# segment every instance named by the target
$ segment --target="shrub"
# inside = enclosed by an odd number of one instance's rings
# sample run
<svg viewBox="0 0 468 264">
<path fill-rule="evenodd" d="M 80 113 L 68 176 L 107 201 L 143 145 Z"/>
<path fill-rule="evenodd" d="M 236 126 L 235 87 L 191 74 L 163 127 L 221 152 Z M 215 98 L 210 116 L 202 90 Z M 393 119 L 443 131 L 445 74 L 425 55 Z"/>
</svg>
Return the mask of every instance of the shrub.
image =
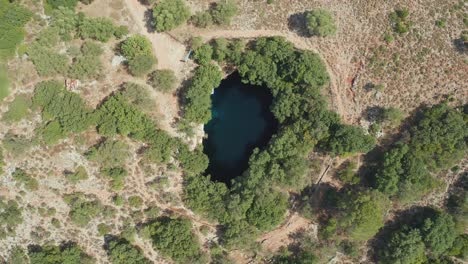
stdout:
<svg viewBox="0 0 468 264">
<path fill-rule="evenodd" d="M 137 55 L 132 59 L 128 61 L 128 67 L 131 74 L 135 76 L 142 76 L 150 72 L 155 64 L 157 63 L 156 59 L 152 56 L 142 55 Z"/>
<path fill-rule="evenodd" d="M 35 66 L 36 70 L 40 76 L 50 76 L 60 74 L 65 74 L 68 68 L 68 58 L 63 54 L 59 54 L 47 48 L 43 47 L 36 43 L 33 43 L 27 50 L 29 57 Z"/>
<path fill-rule="evenodd" d="M 46 3 L 51 7 L 55 9 L 57 9 L 60 7 L 62 7 L 70 9 L 74 9 L 76 6 L 78 2 L 78 0 L 46 0 Z"/>
<path fill-rule="evenodd" d="M 142 35 L 135 35 L 128 38 L 124 41 L 122 43 L 120 47 L 120 50 L 123 56 L 124 56 L 129 60 L 133 60 L 136 56 L 140 55 L 145 56 L 152 56 L 152 45 L 149 39 Z"/>
<path fill-rule="evenodd" d="M 190 10 L 186 5 L 184 0 L 161 0 L 153 9 L 153 22 L 156 30 L 159 32 L 169 31 L 169 30 L 173 29 L 187 21 L 190 16 Z"/>
<path fill-rule="evenodd" d="M 349 193 L 343 198 L 343 202 L 340 206 L 343 210 L 341 215 L 338 219 L 338 226 L 344 229 L 349 235 L 350 239 L 357 241 L 363 241 L 367 240 L 376 234 L 379 229 L 384 225 L 384 215 L 388 209 L 389 201 L 384 195 L 378 192 L 360 192 L 362 193 L 353 194 Z"/>
<path fill-rule="evenodd" d="M 60 124 L 57 120 L 53 120 L 46 124 L 40 131 L 39 135 L 41 135 L 42 139 L 43 140 L 45 144 L 50 145 L 56 144 L 58 141 L 66 136 L 66 132 L 63 129 Z"/>
<path fill-rule="evenodd" d="M 152 262 L 145 258 L 143 253 L 141 249 L 131 244 L 127 240 L 123 239 L 113 238 L 108 244 L 106 249 L 108 253 L 111 263 L 116 264 L 148 264 Z"/>
<path fill-rule="evenodd" d="M 143 200 L 140 196 L 136 196 L 137 195 L 133 196 L 130 196 L 128 199 L 129 205 L 134 208 L 141 208 L 143 204 Z"/>
<path fill-rule="evenodd" d="M 412 22 L 407 19 L 409 15 L 409 11 L 406 7 L 402 9 L 397 9 L 389 15 L 390 19 L 393 28 L 396 33 L 400 34 L 407 33 L 412 24 Z"/>
<path fill-rule="evenodd" d="M 322 37 L 330 36 L 335 34 L 337 29 L 332 15 L 328 10 L 321 9 L 317 9 L 306 13 L 306 20 L 307 28 L 310 34 Z"/>
<path fill-rule="evenodd" d="M 93 79 L 97 78 L 100 74 L 102 70 L 102 65 L 99 57 L 87 56 L 80 56 L 75 58 L 73 62 L 68 71 L 68 76 L 74 79 L 78 79 L 83 80 Z"/>
<path fill-rule="evenodd" d="M 357 175 L 355 171 L 357 167 L 357 164 L 354 162 L 347 162 L 344 168 L 338 172 L 338 178 L 345 184 L 352 184 L 350 185 L 358 184 L 360 180 L 359 176 Z"/>
<path fill-rule="evenodd" d="M 69 215 L 73 223 L 77 224 L 79 226 L 85 226 L 93 219 L 102 213 L 103 207 L 99 200 L 87 198 L 83 193 L 73 193 L 67 195 L 63 198 L 66 203 L 70 206 L 70 210 Z"/>
<path fill-rule="evenodd" d="M 162 70 L 157 70 L 151 73 L 149 79 L 149 84 L 154 88 L 163 92 L 172 92 L 175 88 L 175 84 L 176 86 L 177 79 L 173 71 L 171 70 L 166 69 Z"/>
<path fill-rule="evenodd" d="M 9 89 L 10 84 L 9 83 L 8 77 L 6 72 L 6 68 L 0 64 L 0 102 L 6 97 L 8 96 L 10 92 Z"/>
<path fill-rule="evenodd" d="M 24 184 L 25 188 L 30 191 L 34 191 L 38 190 L 39 186 L 39 184 L 37 180 L 33 178 L 24 171 L 22 169 L 16 168 L 14 172 L 12 174 L 13 179 L 17 181 L 18 183 L 23 184 Z"/>
<path fill-rule="evenodd" d="M 31 264 L 46 264 L 67 263 L 93 264 L 95 260 L 84 252 L 82 250 L 79 246 L 71 242 L 67 242 L 59 246 L 49 245 L 41 246 L 33 245 L 28 248 L 28 254 Z"/>
<path fill-rule="evenodd" d="M 127 176 L 128 175 L 127 171 L 123 168 L 119 167 L 115 167 L 111 168 L 106 168 L 101 171 L 105 176 L 111 179 L 111 187 L 113 191 L 119 191 L 123 189 L 124 185 L 124 180 Z"/>
<path fill-rule="evenodd" d="M 38 106 L 42 108 L 42 114 L 43 120 L 55 120 L 59 123 L 61 128 L 65 133 L 74 132 L 80 132 L 86 129 L 94 122 L 91 111 L 80 97 L 80 96 L 72 92 L 67 91 L 62 83 L 55 81 L 45 81 L 37 84 L 35 88 L 33 99 L 33 106 Z"/>
<path fill-rule="evenodd" d="M 108 139 L 103 142 L 89 149 L 85 155 L 89 160 L 98 162 L 102 166 L 106 168 L 114 167 L 123 165 L 128 157 L 129 156 L 128 151 L 128 146 L 124 142 L 120 141 Z"/>
<path fill-rule="evenodd" d="M 120 93 L 125 100 L 139 109 L 143 111 L 150 111 L 154 107 L 155 103 L 151 95 L 147 86 L 134 83 L 128 82 L 123 85 L 123 89 Z"/>
<path fill-rule="evenodd" d="M 11 264 L 23 264 L 28 263 L 28 259 L 24 251 L 21 247 L 17 246 L 16 246 L 10 251 L 10 255 L 7 261 Z"/>
<path fill-rule="evenodd" d="M 31 19 L 32 13 L 27 9 L 23 7 L 16 3 L 11 3 L 6 0 L 1 0 L 0 3 L 0 61 L 8 59 L 15 55 L 16 49 L 19 44 L 23 41 L 25 33 L 23 28 L 27 22 Z M 1 93 L 0 96 L 1 99 Z"/>
<path fill-rule="evenodd" d="M 194 26 L 201 28 L 206 28 L 212 25 L 213 24 L 213 20 L 212 16 L 209 12 L 203 11 L 199 12 L 196 13 L 196 14 L 192 16 L 191 21 Z"/>
<path fill-rule="evenodd" d="M 25 95 L 17 95 L 13 101 L 9 106 L 8 111 L 3 114 L 3 119 L 7 122 L 15 122 L 19 121 L 27 116 L 29 109 L 31 105 L 31 98 Z"/>
<path fill-rule="evenodd" d="M 0 197 L 0 238 L 3 239 L 7 236 L 15 234 L 15 229 L 19 224 L 23 223 L 22 208 L 20 208 L 17 202 L 13 200 L 6 201 L 4 197 Z"/>
<path fill-rule="evenodd" d="M 23 153 L 29 148 L 32 146 L 31 141 L 26 138 L 25 137 L 13 134 L 9 131 L 4 137 L 2 142 L 3 144 L 4 149 L 10 154 L 16 157 L 17 157 Z"/>
<path fill-rule="evenodd" d="M 229 51 L 229 47 L 227 47 L 231 44 L 224 38 L 218 38 L 213 41 L 213 59 L 217 61 L 217 62 L 221 62 L 225 60 L 228 55 Z"/>
<path fill-rule="evenodd" d="M 97 57 L 103 54 L 103 50 L 101 46 L 97 43 L 92 41 L 87 41 L 82 45 L 81 49 L 82 55 L 85 56 Z"/>
<path fill-rule="evenodd" d="M 215 7 L 211 10 L 211 15 L 213 19 L 214 22 L 221 25 L 229 25 L 231 22 L 232 17 L 233 17 L 237 14 L 238 10 L 237 4 L 232 0 L 227 0 L 225 1 L 221 1 L 216 3 Z"/>
<path fill-rule="evenodd" d="M 111 20 L 107 18 L 100 17 L 96 18 L 91 18 L 85 17 L 79 22 L 78 29 L 78 34 L 81 38 L 86 39 L 92 39 L 97 40 L 103 42 L 107 42 L 115 33 L 116 29 Z"/>
<path fill-rule="evenodd" d="M 196 236 L 191 232 L 192 225 L 190 221 L 186 219 L 162 217 L 156 220 L 145 227 L 152 240 L 153 245 L 161 254 L 169 257 L 178 262 L 193 262 L 199 257 L 200 251 L 200 246 Z"/>
<path fill-rule="evenodd" d="M 66 173 L 65 175 L 68 181 L 69 181 L 74 184 L 79 182 L 80 181 L 88 179 L 88 175 L 86 170 L 85 167 L 81 166 L 79 166 L 75 171 L 75 172 L 70 173 Z"/>
<path fill-rule="evenodd" d="M 211 46 L 207 44 L 203 44 L 203 45 L 194 51 L 193 57 L 196 62 L 201 65 L 209 64 L 210 63 L 212 58 L 213 50 Z"/>
<path fill-rule="evenodd" d="M 375 139 L 371 136 L 365 135 L 363 130 L 358 127 L 347 125 L 340 125 L 332 130 L 330 137 L 327 144 L 327 148 L 333 153 L 337 155 L 342 155 L 348 153 L 355 153 L 360 152 L 365 153 L 369 151 L 374 147 L 375 143 Z"/>
<path fill-rule="evenodd" d="M 119 39 L 120 39 L 129 34 L 129 32 L 128 27 L 124 26 L 119 26 L 115 28 L 114 33 L 113 33 L 116 38 Z"/>
<path fill-rule="evenodd" d="M 219 86 L 222 78 L 222 74 L 218 67 L 212 64 L 209 64 L 200 66 L 195 70 L 195 74 L 190 85 L 185 94 L 186 103 L 184 109 L 184 117 L 193 122 L 200 123 L 207 123 L 211 118 L 210 108 L 211 102 L 210 96 L 213 89 Z"/>
</svg>

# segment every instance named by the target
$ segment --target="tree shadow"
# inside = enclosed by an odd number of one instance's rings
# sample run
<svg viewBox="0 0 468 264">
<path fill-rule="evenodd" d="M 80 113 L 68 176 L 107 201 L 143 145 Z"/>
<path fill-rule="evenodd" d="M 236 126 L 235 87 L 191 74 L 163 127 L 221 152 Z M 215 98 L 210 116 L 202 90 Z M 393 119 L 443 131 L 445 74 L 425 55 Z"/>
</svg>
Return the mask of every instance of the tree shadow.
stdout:
<svg viewBox="0 0 468 264">
<path fill-rule="evenodd" d="M 292 14 L 288 19 L 288 27 L 290 31 L 294 32 L 300 36 L 303 37 L 310 37 L 312 36 L 308 30 L 307 31 L 306 20 L 306 16 L 307 12 L 304 12 L 300 13 Z"/>
<path fill-rule="evenodd" d="M 464 42 L 460 37 L 459 39 L 457 39 L 453 40 L 453 44 L 457 52 L 461 53 L 463 54 L 468 52 L 468 44 Z"/>
<path fill-rule="evenodd" d="M 153 20 L 153 10 L 150 8 L 146 10 L 144 14 L 144 18 L 145 26 L 147 30 L 149 33 L 153 33 L 156 32 L 155 26 Z"/>
</svg>

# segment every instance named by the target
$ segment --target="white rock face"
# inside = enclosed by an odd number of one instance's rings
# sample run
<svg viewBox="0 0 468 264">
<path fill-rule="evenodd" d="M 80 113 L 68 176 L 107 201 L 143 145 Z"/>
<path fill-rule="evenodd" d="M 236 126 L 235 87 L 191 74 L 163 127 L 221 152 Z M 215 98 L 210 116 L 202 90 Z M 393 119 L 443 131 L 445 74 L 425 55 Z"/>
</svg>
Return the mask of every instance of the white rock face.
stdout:
<svg viewBox="0 0 468 264">
<path fill-rule="evenodd" d="M 125 57 L 118 55 L 117 55 L 113 57 L 112 62 L 112 67 L 116 67 L 120 65 L 121 63 L 122 65 L 122 62 L 126 61 Z"/>
</svg>

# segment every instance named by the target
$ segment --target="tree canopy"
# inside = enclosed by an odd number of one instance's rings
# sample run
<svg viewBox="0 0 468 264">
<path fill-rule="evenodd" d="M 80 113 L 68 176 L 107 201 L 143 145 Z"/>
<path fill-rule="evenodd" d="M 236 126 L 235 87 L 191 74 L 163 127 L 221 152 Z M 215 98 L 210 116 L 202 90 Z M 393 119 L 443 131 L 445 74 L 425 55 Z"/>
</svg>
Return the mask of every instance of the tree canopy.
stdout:
<svg viewBox="0 0 468 264">
<path fill-rule="evenodd" d="M 306 23 L 310 34 L 322 37 L 330 36 L 335 34 L 337 29 L 332 14 L 328 10 L 322 9 L 318 9 L 307 12 L 306 17 Z"/>
<path fill-rule="evenodd" d="M 187 6 L 184 0 L 162 0 L 154 6 L 153 11 L 153 21 L 155 29 L 159 32 L 168 31 L 177 27 L 187 21 L 190 16 L 190 10 Z"/>
</svg>

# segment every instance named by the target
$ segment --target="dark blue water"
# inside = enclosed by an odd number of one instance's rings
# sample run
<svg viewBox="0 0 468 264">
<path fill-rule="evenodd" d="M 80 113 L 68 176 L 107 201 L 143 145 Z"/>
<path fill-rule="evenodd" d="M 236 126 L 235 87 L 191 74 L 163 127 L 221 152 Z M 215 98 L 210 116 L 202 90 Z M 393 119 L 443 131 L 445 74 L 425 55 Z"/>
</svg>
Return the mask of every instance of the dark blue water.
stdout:
<svg viewBox="0 0 468 264">
<path fill-rule="evenodd" d="M 220 87 L 216 88 L 211 98 L 212 102 L 212 118 L 205 126 L 204 130 L 208 136 L 204 141 L 204 151 L 208 156 L 210 161 L 207 173 L 211 175 L 211 179 L 229 184 L 232 179 L 242 174 L 248 168 L 248 160 L 254 148 L 265 146 L 277 128 L 278 123 L 269 109 L 272 102 L 272 95 L 266 87 L 243 84 L 238 73 L 234 73 L 221 82 Z"/>
</svg>

